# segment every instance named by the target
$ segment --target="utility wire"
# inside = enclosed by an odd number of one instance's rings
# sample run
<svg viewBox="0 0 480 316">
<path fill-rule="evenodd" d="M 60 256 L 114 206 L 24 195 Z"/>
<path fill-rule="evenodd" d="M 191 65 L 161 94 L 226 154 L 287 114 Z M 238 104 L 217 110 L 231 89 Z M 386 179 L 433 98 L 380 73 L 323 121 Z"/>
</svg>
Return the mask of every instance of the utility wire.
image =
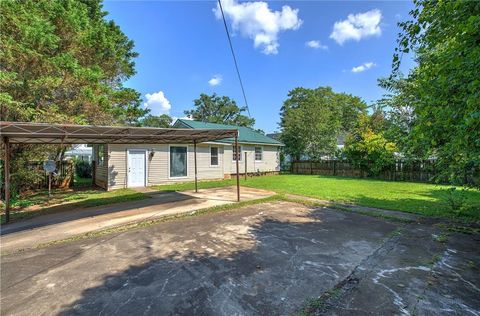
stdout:
<svg viewBox="0 0 480 316">
<path fill-rule="evenodd" d="M 251 118 L 251 117 L 247 100 L 243 84 L 238 65 L 234 50 L 229 32 L 224 13 L 222 5 L 221 0 L 218 0 L 219 5 L 221 12 L 225 28 L 229 43 L 230 48 L 233 58 L 241 88 L 243 96 L 247 111 L 249 117 Z"/>
</svg>

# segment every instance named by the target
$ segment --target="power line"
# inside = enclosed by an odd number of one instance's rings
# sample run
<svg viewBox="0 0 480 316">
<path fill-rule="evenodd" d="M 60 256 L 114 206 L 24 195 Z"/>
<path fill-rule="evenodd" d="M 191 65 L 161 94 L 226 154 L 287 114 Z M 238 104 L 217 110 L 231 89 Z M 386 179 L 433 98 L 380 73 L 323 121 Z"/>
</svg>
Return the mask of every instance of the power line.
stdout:
<svg viewBox="0 0 480 316">
<path fill-rule="evenodd" d="M 242 92 L 246 107 L 248 115 L 251 119 L 251 117 L 247 100 L 243 84 L 238 65 L 231 39 L 226 21 L 222 5 L 221 0 L 218 0 L 219 5 L 221 12 L 225 28 L 229 43 L 229 44 L 233 58 L 236 70 L 240 84 Z"/>
</svg>

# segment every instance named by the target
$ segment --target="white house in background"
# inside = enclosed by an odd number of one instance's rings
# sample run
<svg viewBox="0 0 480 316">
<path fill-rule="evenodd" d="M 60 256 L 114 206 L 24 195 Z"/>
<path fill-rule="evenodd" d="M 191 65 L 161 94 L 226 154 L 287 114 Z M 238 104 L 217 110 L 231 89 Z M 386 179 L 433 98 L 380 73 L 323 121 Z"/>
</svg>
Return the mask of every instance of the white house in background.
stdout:
<svg viewBox="0 0 480 316">
<path fill-rule="evenodd" d="M 112 144 L 94 145 L 95 175 L 95 183 L 99 186 L 108 190 L 131 187 L 140 187 L 178 182 L 194 181 L 194 144 L 171 144 L 142 144 L 136 145 Z M 239 174 L 250 173 L 272 174 L 280 172 L 280 161 L 279 150 L 283 143 L 255 131 L 250 128 L 230 125 L 208 123 L 190 120 L 178 119 L 172 127 L 179 128 L 204 129 L 237 129 L 239 133 L 239 144 L 240 150 L 238 155 L 233 145 L 233 139 L 225 139 L 217 141 L 197 144 L 197 172 L 199 180 L 231 178 L 236 172 L 236 159 L 239 159 Z"/>
<path fill-rule="evenodd" d="M 91 145 L 90 147 L 86 144 L 81 144 L 79 145 L 73 145 L 71 149 L 65 152 L 65 158 L 76 158 L 76 159 L 90 162 L 92 159 L 92 149 Z"/>
</svg>

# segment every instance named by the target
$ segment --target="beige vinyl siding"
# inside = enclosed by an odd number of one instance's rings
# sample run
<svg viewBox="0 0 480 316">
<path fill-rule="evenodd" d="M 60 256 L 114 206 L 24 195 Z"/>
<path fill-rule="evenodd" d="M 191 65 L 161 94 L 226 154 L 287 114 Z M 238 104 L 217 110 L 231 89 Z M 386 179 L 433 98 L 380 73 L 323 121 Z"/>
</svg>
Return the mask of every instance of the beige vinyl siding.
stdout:
<svg viewBox="0 0 480 316">
<path fill-rule="evenodd" d="M 99 145 L 94 145 L 93 148 L 93 155 L 92 159 L 95 160 L 95 181 L 94 181 L 96 185 L 102 188 L 107 189 L 107 184 L 108 162 L 108 146 L 109 145 L 105 144 L 103 145 L 104 151 L 104 162 L 102 166 L 99 166 L 98 163 L 97 159 L 98 155 L 97 154 L 99 149 Z"/>
<path fill-rule="evenodd" d="M 280 171 L 280 163 L 278 146 L 266 145 L 254 145 L 247 144 L 241 145 L 241 149 L 242 157 L 240 162 L 239 160 L 239 172 L 244 174 L 245 170 L 245 151 L 247 154 L 247 172 L 250 173 L 258 171 L 265 172 Z M 225 146 L 224 154 L 225 166 L 225 174 L 232 174 L 236 173 L 236 163 L 233 158 L 232 146 Z M 255 161 L 255 147 L 263 147 L 263 157 L 262 161 Z"/>
<path fill-rule="evenodd" d="M 109 170 L 108 175 L 109 189 L 127 188 L 127 149 L 147 149 L 147 167 L 148 185 L 165 184 L 176 182 L 194 181 L 194 148 L 193 144 L 185 145 L 182 144 L 170 146 L 188 146 L 187 155 L 187 177 L 173 178 L 169 177 L 169 145 L 158 145 L 160 144 L 150 145 L 146 144 L 140 145 L 124 145 L 114 144 L 109 146 Z M 219 146 L 219 166 L 210 166 L 210 145 L 201 144 L 197 146 L 197 168 L 199 180 L 214 179 L 219 179 L 223 178 L 223 147 Z M 150 154 L 152 148 L 154 152 L 153 157 Z"/>
</svg>

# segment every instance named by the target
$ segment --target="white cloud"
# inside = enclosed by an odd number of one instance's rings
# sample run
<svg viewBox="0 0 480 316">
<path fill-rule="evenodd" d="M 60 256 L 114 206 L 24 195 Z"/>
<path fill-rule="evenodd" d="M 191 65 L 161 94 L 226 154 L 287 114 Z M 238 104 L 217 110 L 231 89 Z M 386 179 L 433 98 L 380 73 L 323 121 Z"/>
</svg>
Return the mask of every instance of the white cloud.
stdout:
<svg viewBox="0 0 480 316">
<path fill-rule="evenodd" d="M 278 36 L 280 32 L 288 30 L 297 30 L 301 25 L 303 21 L 298 16 L 298 9 L 294 9 L 286 5 L 282 7 L 281 11 L 272 11 L 266 2 L 261 1 L 251 2 L 244 2 L 240 3 L 236 0 L 222 0 L 222 7 L 227 18 L 231 20 L 232 27 L 234 31 L 239 31 L 244 37 L 248 37 L 254 41 L 254 47 L 261 49 L 264 54 L 277 54 L 279 45 Z M 218 3 L 214 11 L 217 18 L 221 20 L 222 16 Z"/>
<path fill-rule="evenodd" d="M 214 86 L 219 85 L 222 81 L 223 80 L 222 76 L 217 74 L 218 75 L 214 75 L 208 82 L 211 86 Z"/>
<path fill-rule="evenodd" d="M 380 22 L 382 18 L 381 10 L 375 9 L 364 13 L 353 14 L 349 14 L 346 20 L 335 22 L 332 33 L 330 34 L 330 38 L 334 39 L 340 45 L 349 40 L 354 40 L 358 41 L 363 38 L 373 36 L 377 36 L 381 35 Z"/>
<path fill-rule="evenodd" d="M 170 125 L 173 125 L 178 119 L 189 120 L 194 120 L 189 116 L 185 116 L 181 117 L 171 116 L 172 118 L 172 124 Z"/>
<path fill-rule="evenodd" d="M 360 65 L 352 68 L 351 71 L 355 73 L 362 72 L 375 66 L 376 66 L 376 64 L 372 62 L 367 62 Z"/>
<path fill-rule="evenodd" d="M 305 43 L 305 45 L 311 48 L 317 49 L 321 49 L 324 50 L 328 49 L 328 46 L 321 44 L 319 40 L 310 40 Z"/>
<path fill-rule="evenodd" d="M 157 113 L 162 114 L 168 114 L 171 108 L 171 105 L 169 101 L 165 96 L 163 91 L 159 91 L 152 94 L 145 94 L 146 100 L 144 104 L 145 108 L 149 108 Z"/>
</svg>

